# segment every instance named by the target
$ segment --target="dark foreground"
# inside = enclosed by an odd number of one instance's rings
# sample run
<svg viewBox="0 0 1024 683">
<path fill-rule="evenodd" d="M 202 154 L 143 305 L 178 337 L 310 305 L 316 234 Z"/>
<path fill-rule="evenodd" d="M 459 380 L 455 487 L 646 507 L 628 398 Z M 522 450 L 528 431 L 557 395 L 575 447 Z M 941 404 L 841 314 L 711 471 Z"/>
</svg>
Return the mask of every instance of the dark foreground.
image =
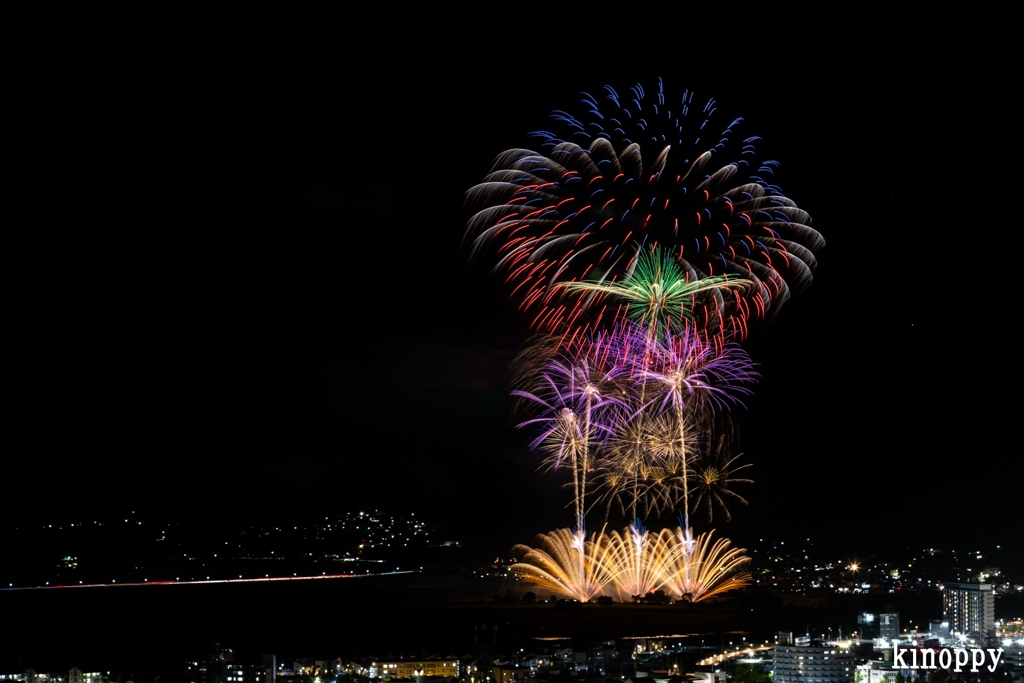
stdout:
<svg viewBox="0 0 1024 683">
<path fill-rule="evenodd" d="M 0 612 L 11 629 L 0 652 L 0 673 L 33 669 L 58 671 L 77 666 L 85 670 L 120 670 L 148 681 L 147 672 L 174 671 L 181 661 L 202 659 L 214 641 L 233 648 L 240 657 L 255 657 L 268 652 L 284 658 L 402 654 L 423 655 L 433 653 L 458 656 L 482 652 L 540 648 L 533 638 L 563 638 L 579 645 L 615 638 L 691 634 L 717 644 L 748 637 L 748 642 L 765 641 L 779 629 L 820 631 L 855 628 L 857 609 L 881 609 L 863 600 L 859 604 L 795 605 L 748 594 L 726 601 L 683 606 L 597 605 L 498 603 L 492 599 L 502 585 L 460 577 L 413 575 L 250 584 L 80 588 L 0 592 Z M 925 599 L 916 608 L 904 604 L 904 615 L 915 609 L 923 614 L 937 607 Z"/>
</svg>

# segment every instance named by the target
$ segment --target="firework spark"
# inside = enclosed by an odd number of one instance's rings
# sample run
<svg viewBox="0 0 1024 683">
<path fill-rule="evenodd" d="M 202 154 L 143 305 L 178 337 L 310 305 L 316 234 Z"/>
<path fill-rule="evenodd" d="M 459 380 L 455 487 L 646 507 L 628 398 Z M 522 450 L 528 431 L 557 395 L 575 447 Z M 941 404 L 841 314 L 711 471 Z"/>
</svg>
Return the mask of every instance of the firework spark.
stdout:
<svg viewBox="0 0 1024 683">
<path fill-rule="evenodd" d="M 536 586 L 562 595 L 568 598 L 587 602 L 601 596 L 613 577 L 604 558 L 603 541 L 600 534 L 596 534 L 589 541 L 582 530 L 559 529 L 547 534 L 540 534 L 535 541 L 537 548 L 519 544 L 513 548 L 513 554 L 518 560 L 512 567 L 513 574 L 532 583 Z"/>
<path fill-rule="evenodd" d="M 600 493 L 597 502 L 605 502 L 606 514 L 614 504 L 621 513 L 636 519 L 639 515 L 656 517 L 673 510 L 682 496 L 683 459 L 691 460 L 695 454 L 680 452 L 680 442 L 675 415 L 640 410 L 631 420 L 618 426 L 613 436 L 609 437 L 603 456 L 597 462 L 596 490 Z M 695 444 L 698 437 L 698 419 L 688 422 L 691 433 L 684 443 Z"/>
<path fill-rule="evenodd" d="M 693 476 L 697 490 L 697 497 L 695 508 L 705 507 L 709 524 L 713 522 L 714 510 L 716 506 L 725 517 L 726 521 L 731 521 L 732 517 L 726 501 L 734 501 L 744 505 L 748 504 L 746 499 L 730 489 L 731 484 L 754 483 L 749 479 L 735 477 L 736 473 L 750 467 L 750 464 L 737 465 L 736 462 L 742 454 L 729 457 L 727 434 L 720 434 L 712 448 L 708 449 L 692 468 Z"/>
<path fill-rule="evenodd" d="M 678 331 L 694 318 L 694 306 L 700 296 L 713 292 L 717 300 L 732 290 L 745 291 L 752 285 L 751 281 L 726 275 L 692 279 L 668 253 L 661 249 L 650 251 L 640 250 L 633 269 L 622 282 L 569 282 L 556 285 L 566 291 L 592 295 L 585 303 L 592 306 L 591 299 L 606 296 L 628 318 L 647 330 L 650 335 L 657 336 L 662 329 Z"/>
<path fill-rule="evenodd" d="M 712 542 L 712 533 L 702 534 L 691 541 L 683 528 L 652 533 L 635 524 L 619 533 L 615 531 L 595 533 L 586 541 L 581 532 L 562 529 L 538 536 L 536 548 L 520 545 L 513 550 L 517 560 L 510 569 L 514 575 L 539 587 L 573 599 L 590 601 L 604 594 L 617 596 L 620 601 L 637 600 L 648 594 L 663 591 L 674 599 L 687 602 L 698 602 L 749 584 L 751 575 L 742 570 L 749 561 L 743 549 L 734 549 L 728 540 L 722 539 Z"/>
<path fill-rule="evenodd" d="M 531 447 L 545 453 L 542 467 L 571 470 L 575 527 L 539 536 L 534 547 L 516 546 L 513 575 L 570 598 L 587 601 L 604 594 L 636 600 L 660 591 L 682 601 L 699 601 L 749 583 L 744 552 L 709 534 L 696 535 L 690 525 L 691 487 L 695 492 L 695 507 L 730 516 L 726 502 L 747 502 L 730 489 L 746 465 L 738 466 L 723 437 L 712 438 L 728 410 L 741 403 L 757 376 L 754 365 L 737 343 L 747 337 L 752 322 L 772 316 L 790 296 L 810 282 L 817 250 L 825 244 L 808 216 L 767 179 L 779 164 L 773 161 L 754 162 L 756 137 L 738 135 L 742 119 L 718 125 L 714 101 L 692 110 L 692 92 L 670 101 L 660 84 L 653 93 L 635 85 L 625 98 L 608 86 L 602 99 L 584 94 L 584 115 L 555 111 L 556 128 L 565 132 L 537 132 L 541 152 L 516 148 L 500 154 L 486 178 L 466 195 L 471 214 L 465 233 L 472 259 L 489 258 L 541 337 L 517 358 L 514 373 L 518 407 L 533 411 L 519 426 L 541 428 Z M 632 514 L 632 524 L 621 532 L 585 533 L 584 516 L 597 502 Z M 639 515 L 659 516 L 678 508 L 681 526 L 651 533 L 639 522 Z"/>
<path fill-rule="evenodd" d="M 685 521 L 689 519 L 689 462 L 698 455 L 697 445 L 707 440 L 715 412 L 737 403 L 757 376 L 751 360 L 736 343 L 713 343 L 699 336 L 691 326 L 653 338 L 650 331 L 628 322 L 585 346 L 576 356 L 557 354 L 543 370 L 528 376 L 527 388 L 512 393 L 541 414 L 521 423 L 520 427 L 541 426 L 541 433 L 530 446 L 547 454 L 543 463 L 551 469 L 572 468 L 576 528 L 584 529 L 583 515 L 594 506 L 586 497 L 605 503 L 606 513 L 615 504 L 636 518 L 638 513 L 661 515 L 682 503 Z"/>
<path fill-rule="evenodd" d="M 601 99 L 584 93 L 581 117 L 558 110 L 552 115 L 560 132 L 535 132 L 543 152 L 515 148 L 500 154 L 482 183 L 468 191 L 467 204 L 473 212 L 465 230 L 473 258 L 489 253 L 523 309 L 531 311 L 533 327 L 550 331 L 587 330 L 619 320 L 623 311 L 594 293 L 557 284 L 589 281 L 598 287 L 626 281 L 637 265 L 638 256 L 663 247 L 691 282 L 726 275 L 753 283 L 744 290 L 711 288 L 694 293 L 691 314 L 704 332 L 744 337 L 751 319 L 767 315 L 810 281 L 816 261 L 813 253 L 825 244 L 820 234 L 810 227 L 810 217 L 768 180 L 779 164 L 772 160 L 756 161 L 754 144 L 759 138 L 739 135 L 742 119 L 716 125 L 715 101 L 694 108 L 691 91 L 670 99 L 659 82 L 653 93 L 635 85 L 624 98 L 609 86 Z"/>
<path fill-rule="evenodd" d="M 715 344 L 703 339 L 689 327 L 679 334 L 667 332 L 661 338 L 651 340 L 650 335 L 644 340 L 645 354 L 639 358 L 640 368 L 639 375 L 645 389 L 649 387 L 654 396 L 654 403 L 663 411 L 672 413 L 675 418 L 679 453 L 687 454 L 692 447 L 688 444 L 695 420 L 740 402 L 740 397 L 750 393 L 748 386 L 756 380 L 757 374 L 749 356 L 735 343 Z M 689 482 L 688 459 L 685 455 L 680 460 L 681 468 L 683 527 L 689 530 Z"/>
<path fill-rule="evenodd" d="M 512 394 L 531 403 L 541 411 L 542 416 L 524 421 L 520 426 L 542 425 L 542 433 L 531 443 L 531 448 L 543 450 L 547 455 L 544 464 L 553 470 L 567 465 L 572 469 L 576 528 L 583 530 L 588 476 L 593 467 L 594 450 L 613 430 L 608 415 L 619 411 L 622 405 L 620 381 L 622 370 L 614 365 L 604 368 L 590 363 L 584 358 L 563 357 L 551 359 L 544 370 L 535 376 L 531 391 L 515 390 Z"/>
<path fill-rule="evenodd" d="M 712 543 L 712 531 L 696 538 L 690 551 L 676 555 L 676 564 L 672 567 L 670 583 L 674 594 L 679 595 L 681 600 L 689 602 L 698 602 L 722 593 L 749 585 L 751 578 L 749 572 L 741 571 L 749 562 L 749 558 L 744 555 L 745 549 L 731 548 L 731 542 L 725 539 L 720 539 Z M 676 536 L 682 546 L 688 542 L 682 528 L 676 530 Z"/>
</svg>

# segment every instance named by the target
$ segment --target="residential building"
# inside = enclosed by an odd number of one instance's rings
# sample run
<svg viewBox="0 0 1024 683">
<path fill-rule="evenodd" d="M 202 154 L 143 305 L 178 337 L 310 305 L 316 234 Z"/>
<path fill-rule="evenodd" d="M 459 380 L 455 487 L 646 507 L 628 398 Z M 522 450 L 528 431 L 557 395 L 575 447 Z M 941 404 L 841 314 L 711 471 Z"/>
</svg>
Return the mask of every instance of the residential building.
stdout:
<svg viewBox="0 0 1024 683">
<path fill-rule="evenodd" d="M 961 583 L 945 583 L 944 588 L 944 620 L 949 622 L 951 634 L 982 639 L 994 637 L 995 633 L 994 599 L 993 586 L 989 584 Z"/>
<path fill-rule="evenodd" d="M 853 683 L 855 674 L 855 659 L 853 653 L 835 645 L 811 640 L 808 644 L 791 645 L 782 643 L 773 649 L 773 683 Z M 804 640 L 797 638 L 797 643 Z"/>
</svg>

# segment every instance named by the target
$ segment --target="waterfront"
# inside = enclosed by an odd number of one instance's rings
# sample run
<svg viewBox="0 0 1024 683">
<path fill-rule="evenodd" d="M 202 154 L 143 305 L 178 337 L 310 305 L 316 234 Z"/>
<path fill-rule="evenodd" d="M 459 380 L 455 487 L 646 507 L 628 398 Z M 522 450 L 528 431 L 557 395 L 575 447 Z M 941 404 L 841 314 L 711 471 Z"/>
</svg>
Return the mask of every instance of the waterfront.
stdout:
<svg viewBox="0 0 1024 683">
<path fill-rule="evenodd" d="M 839 628 L 854 630 L 858 610 L 873 607 L 883 596 L 866 596 L 824 603 L 794 600 L 770 602 L 748 592 L 740 599 L 689 605 L 613 605 L 498 602 L 493 599 L 505 585 L 498 579 L 469 579 L 459 575 L 418 574 L 302 581 L 103 587 L 0 592 L 0 607 L 9 622 L 19 625 L 5 644 L 0 664 L 5 670 L 23 668 L 41 660 L 55 668 L 94 662 L 94 668 L 169 666 L 180 660 L 201 658 L 215 641 L 232 646 L 246 656 L 275 655 L 331 657 L 389 653 L 474 653 L 487 648 L 529 648 L 531 639 L 564 640 L 579 646 L 616 638 L 694 635 L 692 645 L 696 646 L 699 638 L 718 646 L 772 639 L 779 628 L 837 634 Z M 941 610 L 935 595 L 903 596 L 898 608 L 907 616 Z"/>
</svg>

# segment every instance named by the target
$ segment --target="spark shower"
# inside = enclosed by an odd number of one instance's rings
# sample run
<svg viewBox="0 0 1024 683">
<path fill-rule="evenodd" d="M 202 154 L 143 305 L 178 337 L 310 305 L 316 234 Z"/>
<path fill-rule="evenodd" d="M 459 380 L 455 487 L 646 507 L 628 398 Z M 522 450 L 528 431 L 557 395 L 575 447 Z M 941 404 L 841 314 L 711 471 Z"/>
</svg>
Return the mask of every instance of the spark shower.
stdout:
<svg viewBox="0 0 1024 683">
<path fill-rule="evenodd" d="M 718 124 L 715 100 L 694 108 L 691 91 L 670 99 L 659 80 L 653 93 L 636 84 L 623 95 L 608 85 L 600 96 L 582 93 L 583 113 L 553 112 L 554 131 L 534 132 L 540 152 L 518 147 L 499 154 L 484 181 L 467 192 L 468 220 L 465 238 L 472 259 L 489 262 L 537 334 L 515 361 L 513 394 L 524 417 L 519 425 L 538 433 L 531 447 L 543 455 L 542 468 L 570 475 L 574 527 L 539 535 L 533 546 L 516 546 L 513 573 L 541 588 L 584 602 L 606 594 L 626 601 L 660 591 L 676 600 L 697 601 L 749 583 L 744 553 L 710 531 L 694 536 L 690 513 L 703 509 L 710 524 L 716 511 L 728 521 L 730 503 L 747 503 L 731 486 L 751 480 L 739 477 L 729 411 L 750 394 L 757 370 L 740 343 L 775 314 L 791 295 L 809 284 L 823 238 L 810 225 L 810 217 L 769 181 L 779 163 L 756 158 L 756 136 L 742 135 L 743 119 Z M 630 522 L 623 531 L 586 531 L 587 514 L 624 515 Z M 640 517 L 658 517 L 677 511 L 680 526 L 655 532 L 645 530 Z"/>
</svg>

